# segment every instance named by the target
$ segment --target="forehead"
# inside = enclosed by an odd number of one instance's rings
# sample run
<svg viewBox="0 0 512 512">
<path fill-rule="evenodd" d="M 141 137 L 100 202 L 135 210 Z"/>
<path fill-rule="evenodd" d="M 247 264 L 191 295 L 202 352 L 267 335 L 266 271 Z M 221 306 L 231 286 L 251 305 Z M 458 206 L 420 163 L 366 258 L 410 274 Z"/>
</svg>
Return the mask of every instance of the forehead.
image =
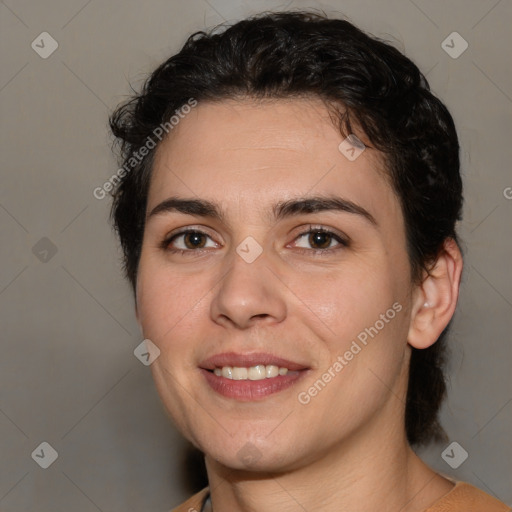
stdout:
<svg viewBox="0 0 512 512">
<path fill-rule="evenodd" d="M 396 214 L 397 200 L 389 182 L 382 155 L 375 150 L 367 148 L 352 162 L 338 149 L 344 138 L 334 124 L 324 103 L 318 99 L 296 99 L 257 101 L 249 99 L 199 103 L 171 132 L 158 148 L 155 157 L 148 201 L 148 211 L 169 196 L 195 196 L 216 201 L 222 200 L 226 208 L 236 207 L 238 215 L 243 215 L 249 207 L 263 209 L 263 205 L 309 194 L 340 194 L 354 201 L 364 202 L 369 209 L 385 208 L 391 216 Z M 363 141 L 365 135 L 356 133 Z"/>
</svg>

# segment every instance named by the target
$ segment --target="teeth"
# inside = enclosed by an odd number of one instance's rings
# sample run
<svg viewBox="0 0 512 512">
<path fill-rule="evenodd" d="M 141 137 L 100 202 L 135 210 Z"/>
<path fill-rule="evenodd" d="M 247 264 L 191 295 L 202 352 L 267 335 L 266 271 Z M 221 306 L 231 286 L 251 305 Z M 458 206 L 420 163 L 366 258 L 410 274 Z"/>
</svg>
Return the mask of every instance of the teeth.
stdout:
<svg viewBox="0 0 512 512">
<path fill-rule="evenodd" d="M 222 371 L 222 376 L 226 378 L 232 379 L 233 378 L 232 373 L 232 368 L 230 367 L 223 367 L 221 371 Z"/>
<path fill-rule="evenodd" d="M 235 380 L 247 380 L 248 376 L 248 369 L 243 367 L 233 367 L 232 370 L 232 379 Z"/>
<path fill-rule="evenodd" d="M 279 375 L 282 376 L 287 375 L 289 370 L 284 367 L 280 367 L 273 365 L 258 365 L 247 368 L 248 367 L 231 367 L 227 366 L 220 368 L 214 368 L 214 375 L 219 376 L 234 380 L 262 380 L 268 378 L 273 378 Z"/>
<path fill-rule="evenodd" d="M 275 377 L 279 374 L 279 369 L 278 367 L 273 365 L 268 365 L 270 366 L 266 366 L 266 378 L 270 378 Z"/>
<path fill-rule="evenodd" d="M 265 378 L 266 378 L 266 367 L 263 365 L 256 365 L 258 366 L 250 367 L 248 371 L 248 376 L 249 380 L 261 380 Z"/>
</svg>

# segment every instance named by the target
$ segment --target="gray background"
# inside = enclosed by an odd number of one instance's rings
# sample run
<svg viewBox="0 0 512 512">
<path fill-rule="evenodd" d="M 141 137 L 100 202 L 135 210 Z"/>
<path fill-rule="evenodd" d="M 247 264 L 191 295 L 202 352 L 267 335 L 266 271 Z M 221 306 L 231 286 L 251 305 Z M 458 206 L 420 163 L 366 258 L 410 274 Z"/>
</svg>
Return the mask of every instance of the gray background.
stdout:
<svg viewBox="0 0 512 512">
<path fill-rule="evenodd" d="M 0 294 L 1 328 L 0 384 L 0 510 L 5 511 L 166 511 L 188 496 L 180 477 L 183 442 L 166 417 L 152 384 L 150 373 L 132 354 L 142 337 L 134 318 L 131 292 L 121 277 L 118 246 L 107 222 L 109 199 L 96 200 L 91 193 L 118 169 L 110 151 L 106 115 L 130 93 L 129 82 L 137 87 L 148 72 L 178 48 L 190 32 L 266 9 L 322 8 L 329 13 L 342 13 L 362 28 L 384 38 L 391 37 L 426 73 L 434 91 L 446 102 L 456 120 L 461 140 L 466 199 L 465 216 L 459 228 L 467 251 L 461 299 L 451 338 L 450 395 L 441 415 L 449 436 L 467 451 L 470 457 L 455 471 L 440 457 L 446 444 L 430 447 L 422 453 L 427 461 L 444 474 L 469 481 L 512 505 L 510 436 L 512 389 L 510 375 L 512 297 L 510 224 L 512 201 L 511 151 L 511 114 L 510 31 L 512 4 L 509 0 L 415 0 L 300 2 L 221 0 L 164 1 L 106 0 L 7 0 L 1 3 L 1 126 L 2 186 L 0 196 L 1 256 Z M 45 440 L 60 454 L 48 470 L 39 467 L 30 454 Z M 467 50 L 456 59 L 446 53 L 440 43 L 455 30 L 470 44 Z M 30 46 L 44 30 L 59 43 L 56 52 L 44 60 Z"/>
</svg>

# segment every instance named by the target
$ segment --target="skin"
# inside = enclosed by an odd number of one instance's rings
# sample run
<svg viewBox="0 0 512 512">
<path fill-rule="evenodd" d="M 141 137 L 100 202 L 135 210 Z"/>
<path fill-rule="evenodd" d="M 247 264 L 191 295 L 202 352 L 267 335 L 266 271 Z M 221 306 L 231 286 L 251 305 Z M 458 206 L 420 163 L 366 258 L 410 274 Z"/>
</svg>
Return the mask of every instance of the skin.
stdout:
<svg viewBox="0 0 512 512">
<path fill-rule="evenodd" d="M 246 99 L 198 104 L 157 149 L 148 199 L 147 219 L 138 274 L 136 312 L 145 338 L 152 340 L 162 352 L 151 368 L 161 400 L 183 434 L 205 453 L 214 511 L 366 511 L 370 510 L 411 512 L 423 510 L 450 490 L 453 484 L 435 473 L 418 459 L 407 444 L 403 419 L 411 345 L 422 349 L 434 343 L 455 312 L 463 260 L 455 243 L 448 239 L 430 275 L 419 286 L 411 282 L 403 219 L 399 202 L 386 176 L 382 155 L 368 147 L 355 161 L 349 161 L 337 148 L 343 139 L 320 99 L 258 101 Z M 243 402 L 216 394 L 206 382 L 198 366 L 206 358 L 222 352 L 252 353 L 267 352 L 302 364 L 310 369 L 300 382 L 290 388 L 257 401 Z M 302 214 L 275 221 L 271 206 L 283 200 L 334 194 L 354 202 L 369 212 L 377 224 L 356 213 L 329 211 Z M 307 391 L 350 347 L 358 334 L 374 324 L 397 302 L 402 308 L 306 406 L 298 401 L 297 393 Z M 171 196 L 217 202 L 224 213 L 224 220 L 172 211 L 149 215 L 154 208 Z M 312 227 L 322 227 L 351 240 L 346 247 L 330 237 L 320 248 L 304 234 Z M 202 250 L 190 249 L 190 239 L 179 237 L 166 247 L 161 243 L 182 227 L 203 231 Z M 250 264 L 236 253 L 236 247 L 249 236 L 256 240 L 264 252 Z M 256 456 L 249 462 L 241 457 L 249 448 Z M 171 248 L 189 250 L 184 254 L 170 252 Z"/>
</svg>

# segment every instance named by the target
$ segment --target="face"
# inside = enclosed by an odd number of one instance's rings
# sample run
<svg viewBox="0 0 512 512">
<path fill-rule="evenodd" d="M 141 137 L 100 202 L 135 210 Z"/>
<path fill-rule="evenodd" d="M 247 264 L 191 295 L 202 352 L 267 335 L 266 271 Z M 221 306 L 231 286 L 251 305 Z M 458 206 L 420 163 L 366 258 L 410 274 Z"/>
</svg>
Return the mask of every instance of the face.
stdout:
<svg viewBox="0 0 512 512">
<path fill-rule="evenodd" d="M 209 456 L 228 467 L 280 471 L 311 463 L 361 435 L 403 428 L 403 401 L 396 398 L 405 393 L 411 296 L 410 268 L 406 248 L 404 224 L 399 202 L 385 175 L 382 155 L 368 147 L 355 159 L 358 150 L 343 152 L 338 147 L 344 138 L 334 126 L 321 101 L 296 99 L 256 103 L 250 100 L 199 104 L 179 124 L 157 150 L 148 199 L 147 218 L 137 279 L 137 317 L 145 335 L 161 350 L 151 367 L 157 388 L 165 406 L 184 435 Z"/>
</svg>

